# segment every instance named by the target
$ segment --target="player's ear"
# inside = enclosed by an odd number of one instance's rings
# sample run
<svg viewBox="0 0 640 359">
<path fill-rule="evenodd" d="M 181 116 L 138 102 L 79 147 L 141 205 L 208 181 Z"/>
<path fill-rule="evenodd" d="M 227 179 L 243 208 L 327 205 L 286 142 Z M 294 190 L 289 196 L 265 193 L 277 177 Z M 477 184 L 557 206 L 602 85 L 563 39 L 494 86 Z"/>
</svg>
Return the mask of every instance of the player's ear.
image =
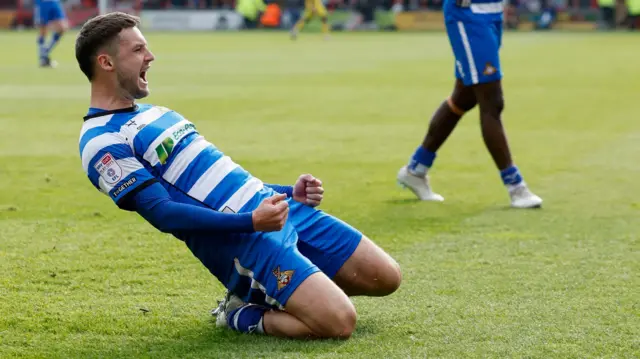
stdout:
<svg viewBox="0 0 640 359">
<path fill-rule="evenodd" d="M 105 71 L 110 72 L 114 70 L 115 69 L 114 62 L 113 58 L 109 55 L 105 53 L 98 54 L 96 58 L 96 62 L 99 68 L 103 69 Z"/>
</svg>

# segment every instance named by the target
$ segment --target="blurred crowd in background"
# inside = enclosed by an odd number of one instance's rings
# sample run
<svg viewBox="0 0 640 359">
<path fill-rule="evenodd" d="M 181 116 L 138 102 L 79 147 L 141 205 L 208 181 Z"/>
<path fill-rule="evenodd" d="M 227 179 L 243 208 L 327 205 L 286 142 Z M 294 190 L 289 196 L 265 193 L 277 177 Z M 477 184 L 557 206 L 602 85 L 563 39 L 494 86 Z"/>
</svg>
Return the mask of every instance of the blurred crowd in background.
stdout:
<svg viewBox="0 0 640 359">
<path fill-rule="evenodd" d="M 564 20 L 590 22 L 598 29 L 640 29 L 640 0 L 505 0 L 505 24 L 508 29 L 518 29 L 525 23 L 533 24 L 534 29 L 553 29 L 556 22 Z M 110 10 L 129 9 L 137 13 L 144 11 L 189 10 L 193 11 L 200 10 L 232 11 L 243 16 L 245 24 L 255 24 L 255 26 L 243 26 L 243 28 L 266 28 L 289 29 L 302 15 L 306 0 L 104 0 Z M 322 0 L 330 14 L 330 21 L 334 30 L 397 30 L 394 20 L 395 14 L 410 12 L 442 12 L 443 0 Z M 33 0 L 0 0 L 0 10 L 9 10 L 14 12 L 11 27 L 32 27 Z M 83 18 L 94 15 L 99 5 L 97 0 L 62 0 L 68 10 L 82 14 L 77 22 L 81 23 Z M 268 22 L 262 18 L 268 18 Z"/>
</svg>

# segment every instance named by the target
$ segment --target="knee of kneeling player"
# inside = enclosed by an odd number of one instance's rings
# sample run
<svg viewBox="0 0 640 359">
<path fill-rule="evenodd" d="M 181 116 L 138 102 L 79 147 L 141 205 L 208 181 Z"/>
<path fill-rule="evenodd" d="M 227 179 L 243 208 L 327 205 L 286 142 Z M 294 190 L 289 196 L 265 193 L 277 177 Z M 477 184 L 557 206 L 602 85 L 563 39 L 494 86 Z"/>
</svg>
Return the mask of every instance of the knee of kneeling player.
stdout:
<svg viewBox="0 0 640 359">
<path fill-rule="evenodd" d="M 336 308 L 332 310 L 330 315 L 327 316 L 327 320 L 321 333 L 318 333 L 318 335 L 325 338 L 344 339 L 349 339 L 355 329 L 357 318 L 357 312 L 349 300 L 349 305 L 342 306 L 341 308 Z"/>
<path fill-rule="evenodd" d="M 394 292 L 399 289 L 400 286 L 402 281 L 402 273 L 399 264 L 394 261 L 392 268 L 394 269 L 390 270 L 389 277 L 389 278 L 386 284 L 386 289 L 388 290 L 388 294 L 390 294 Z"/>
<path fill-rule="evenodd" d="M 387 268 L 382 271 L 380 277 L 376 279 L 376 294 L 380 296 L 384 296 L 389 295 L 395 292 L 400 287 L 402 280 L 402 275 L 400 267 L 395 261 L 392 261 Z"/>
<path fill-rule="evenodd" d="M 335 326 L 331 337 L 346 339 L 351 336 L 355 329 L 357 318 L 357 314 L 354 307 L 339 311 L 336 315 Z"/>
</svg>

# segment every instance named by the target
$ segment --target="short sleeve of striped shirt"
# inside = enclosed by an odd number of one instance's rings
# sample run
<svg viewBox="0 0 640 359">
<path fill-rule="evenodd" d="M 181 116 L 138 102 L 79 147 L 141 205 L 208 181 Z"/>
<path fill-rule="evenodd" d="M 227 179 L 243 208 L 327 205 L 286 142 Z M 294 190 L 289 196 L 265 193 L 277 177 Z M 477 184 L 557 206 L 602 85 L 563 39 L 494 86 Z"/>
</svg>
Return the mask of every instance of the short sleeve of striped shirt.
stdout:
<svg viewBox="0 0 640 359">
<path fill-rule="evenodd" d="M 81 140 L 80 149 L 83 167 L 90 181 L 97 189 L 106 194 L 122 209 L 131 210 L 131 208 L 127 208 L 125 199 L 129 198 L 142 189 L 156 182 L 155 178 L 136 158 L 130 145 L 120 133 L 105 131 L 87 132 Z"/>
</svg>

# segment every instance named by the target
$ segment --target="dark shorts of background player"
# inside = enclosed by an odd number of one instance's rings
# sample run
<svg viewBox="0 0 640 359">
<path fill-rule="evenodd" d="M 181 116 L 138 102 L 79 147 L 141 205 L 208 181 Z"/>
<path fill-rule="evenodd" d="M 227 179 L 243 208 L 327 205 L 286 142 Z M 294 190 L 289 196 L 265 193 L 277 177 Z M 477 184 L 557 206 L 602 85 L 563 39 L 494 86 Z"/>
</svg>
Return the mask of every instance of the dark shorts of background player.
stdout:
<svg viewBox="0 0 640 359">
<path fill-rule="evenodd" d="M 247 302 L 271 306 L 276 308 L 283 309 L 289 298 L 298 286 L 312 274 L 321 271 L 332 279 L 353 253 L 361 241 L 362 235 L 359 231 L 337 218 L 317 209 L 289 200 L 290 210 L 287 222 L 280 232 L 264 232 L 218 236 L 202 236 L 182 238 L 192 252 L 224 286 Z"/>
</svg>

